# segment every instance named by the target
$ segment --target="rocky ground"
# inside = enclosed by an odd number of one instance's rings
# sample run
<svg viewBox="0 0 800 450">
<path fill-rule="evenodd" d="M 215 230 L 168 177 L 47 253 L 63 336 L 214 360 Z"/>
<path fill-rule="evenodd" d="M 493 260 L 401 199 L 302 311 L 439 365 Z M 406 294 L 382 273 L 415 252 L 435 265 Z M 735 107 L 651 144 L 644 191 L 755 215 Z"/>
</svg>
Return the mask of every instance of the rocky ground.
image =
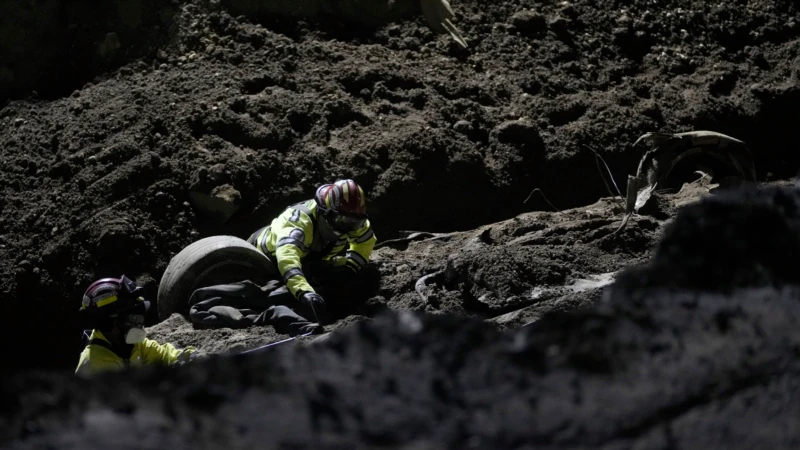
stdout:
<svg viewBox="0 0 800 450">
<path fill-rule="evenodd" d="M 247 356 L 218 356 L 178 369 L 154 369 L 105 376 L 100 380 L 79 380 L 67 373 L 46 372 L 13 379 L 3 384 L 3 437 L 11 448 L 161 447 L 180 448 L 346 448 L 601 448 L 605 449 L 796 448 L 800 439 L 793 428 L 800 415 L 797 399 L 800 368 L 797 363 L 800 275 L 788 268 L 800 252 L 800 196 L 795 188 L 774 187 L 754 192 L 712 197 L 684 208 L 666 230 L 651 260 L 623 271 L 597 304 L 572 311 L 552 311 L 528 326 L 503 332 L 485 321 L 449 315 L 427 315 L 410 311 L 381 315 L 373 321 L 363 321 L 308 345 L 284 345 Z"/>
<path fill-rule="evenodd" d="M 700 177 L 676 193 L 662 195 L 657 203 L 662 207 L 649 208 L 650 215 L 635 216 L 622 231 L 615 233 L 622 221 L 620 198 L 603 198 L 591 205 L 557 212 L 529 212 L 507 220 L 462 232 L 436 233 L 417 232 L 379 243 L 372 262 L 380 275 L 379 290 L 349 317 L 328 327 L 329 331 L 335 331 L 359 321 L 368 320 L 386 310 L 411 310 L 440 315 L 466 316 L 490 322 L 502 330 L 517 328 L 533 321 L 550 311 L 568 311 L 593 304 L 622 268 L 646 261 L 665 226 L 683 204 L 708 196 L 715 187 L 707 177 Z M 186 317 L 176 313 L 166 320 L 148 329 L 149 335 L 158 340 L 196 346 L 205 353 L 229 353 L 241 351 L 285 338 L 270 328 L 252 328 L 241 330 L 195 328 Z"/>
<path fill-rule="evenodd" d="M 0 283 L 6 372 L 45 368 L 54 372 L 10 378 L 3 383 L 5 440 L 18 439 L 21 446 L 114 444 L 108 439 L 149 436 L 144 446 L 250 443 L 338 448 L 383 445 L 426 447 L 662 447 L 791 448 L 797 378 L 793 263 L 798 255 L 795 194 L 772 191 L 759 197 L 723 198 L 675 211 L 708 193 L 710 179 L 696 180 L 691 163 L 680 169 L 659 197 L 618 235 L 612 235 L 623 217 L 604 185 L 590 147 L 604 156 L 622 190 L 644 149 L 630 147 L 643 132 L 711 129 L 744 140 L 752 150 L 759 180 L 788 185 L 800 162 L 794 131 L 800 117 L 799 9 L 793 1 L 732 1 L 715 4 L 686 1 L 455 2 L 456 23 L 470 45 L 466 50 L 428 28 L 415 2 L 272 2 L 177 0 L 169 3 L 140 1 L 68 9 L 58 2 L 36 9 L 13 2 L 0 3 Z M 151 299 L 170 257 L 198 238 L 216 234 L 248 235 L 289 203 L 309 197 L 317 184 L 352 176 L 368 190 L 370 212 L 380 243 L 373 262 L 381 276 L 380 289 L 359 314 L 337 323 L 328 339 L 246 359 L 210 359 L 199 369 L 112 376 L 91 391 L 70 376 L 82 345 L 77 309 L 83 289 L 96 277 L 126 274 L 144 284 Z M 197 331 L 178 315 L 150 328 L 151 335 L 200 346 L 208 353 L 225 353 L 282 339 L 270 329 Z M 227 214 L 209 214 L 203 206 L 223 192 Z M 110 407 L 102 401 L 112 392 L 126 392 Z M 413 312 L 375 319 L 385 309 Z"/>
</svg>

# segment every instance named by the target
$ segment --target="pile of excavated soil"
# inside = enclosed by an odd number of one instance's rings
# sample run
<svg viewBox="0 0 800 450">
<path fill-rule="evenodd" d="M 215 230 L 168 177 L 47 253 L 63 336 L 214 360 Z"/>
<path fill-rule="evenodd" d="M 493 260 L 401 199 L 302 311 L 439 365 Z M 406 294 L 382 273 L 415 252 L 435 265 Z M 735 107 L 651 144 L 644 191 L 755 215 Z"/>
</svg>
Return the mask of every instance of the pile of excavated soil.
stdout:
<svg viewBox="0 0 800 450">
<path fill-rule="evenodd" d="M 67 9 L 47 9 L 61 29 L 23 44 L 42 46 L 41 57 L 57 56 L 69 78 L 45 95 L 16 91 L 0 108 L 0 289 L 5 342 L 19 342 L 6 351 L 3 370 L 73 368 L 82 343 L 77 311 L 83 289 L 96 277 L 127 275 L 144 284 L 151 299 L 170 257 L 195 240 L 213 234 L 248 235 L 291 202 L 309 197 L 317 185 L 344 176 L 356 178 L 369 191 L 370 211 L 380 241 L 398 237 L 401 230 L 444 232 L 469 230 L 550 206 L 538 198 L 522 203 L 536 186 L 560 209 L 590 204 L 606 194 L 589 145 L 605 156 L 620 184 L 634 169 L 641 151 L 629 146 L 643 132 L 711 129 L 745 140 L 753 151 L 760 178 L 790 176 L 798 163 L 793 129 L 798 121 L 798 10 L 794 1 L 734 1 L 700 5 L 686 0 L 617 2 L 612 0 L 563 2 L 455 2 L 456 23 L 468 40 L 468 50 L 429 30 L 421 16 L 412 14 L 385 24 L 343 24 L 322 14 L 306 19 L 249 11 L 246 2 L 191 1 L 137 2 L 142 11 L 114 9 L 106 22 L 95 17 L 60 17 Z M 415 242 L 401 255 L 388 248 L 376 254 L 385 271 L 379 304 L 489 318 L 518 304 L 534 287 L 609 273 L 642 257 L 655 230 L 632 227 L 630 239 L 596 240 L 613 227 L 611 218 L 601 217 L 576 226 L 590 244 L 571 249 L 568 237 L 530 235 L 529 245 L 516 248 L 504 244 L 537 230 L 516 232 L 513 223 L 500 226 L 487 251 L 444 240 Z M 425 289 L 432 291 L 425 301 L 412 289 L 419 276 L 445 269 L 441 263 L 418 267 L 414 252 L 428 247 L 458 251 L 465 256 Z M 196 197 L 231 188 L 238 192 L 234 215 L 223 224 L 196 208 Z M 38 53 L 18 52 L 3 35 L 2 80 L 24 79 L 7 61 L 27 61 Z M 519 274 L 496 285 L 474 282 L 506 270 Z M 8 20 L 29 11 L 4 2 Z M 98 54 L 112 59 L 72 70 Z M 2 28 L 12 39 L 24 20 Z M 68 53 L 55 52 L 50 45 L 62 45 Z"/>
<path fill-rule="evenodd" d="M 624 271 L 604 294 L 604 302 L 576 311 L 548 313 L 531 325 L 503 333 L 483 320 L 407 312 L 382 315 L 371 322 L 361 322 L 310 346 L 285 345 L 250 355 L 212 357 L 177 369 L 151 369 L 107 375 L 94 380 L 77 380 L 68 370 L 17 377 L 2 385 L 2 440 L 11 448 L 136 446 L 146 448 L 378 448 L 653 448 L 797 448 L 800 440 L 794 426 L 800 418 L 800 365 L 798 361 L 800 308 L 797 271 L 787 270 L 800 254 L 800 190 L 775 187 L 759 191 L 712 196 L 683 209 L 667 228 L 650 262 Z M 764 251 L 777 245 L 782 249 L 766 259 Z M 697 283 L 705 273 L 710 281 Z"/>
<path fill-rule="evenodd" d="M 666 221 L 647 216 L 636 217 L 618 234 L 613 233 L 620 225 L 619 205 L 607 197 L 592 205 L 559 212 L 532 212 L 470 231 L 445 233 L 414 233 L 410 237 L 384 241 L 373 253 L 373 264 L 380 276 L 377 290 L 352 308 L 352 315 L 325 328 L 329 331 L 341 330 L 355 322 L 368 320 L 386 310 L 411 310 L 440 315 L 466 316 L 488 321 L 502 329 L 518 327 L 530 322 L 551 310 L 577 309 L 594 303 L 619 270 L 635 262 L 644 262 Z M 148 329 L 148 335 L 161 342 L 173 342 L 180 346 L 191 345 L 208 354 L 239 352 L 285 338 L 269 327 L 209 329 L 193 325 L 184 315 L 176 314 Z M 684 197 L 688 190 L 697 196 L 709 194 L 702 181 L 685 187 L 681 195 L 666 195 L 667 203 Z"/>
<path fill-rule="evenodd" d="M 697 200 L 719 193 L 706 177 L 702 177 L 674 194 L 657 195 L 652 203 L 660 205 L 660 210 L 649 205 L 644 210 L 651 213 L 634 216 L 623 230 L 617 231 L 621 224 L 620 205 L 611 198 L 604 198 L 591 205 L 558 212 L 533 212 L 468 231 L 445 233 L 413 233 L 407 237 L 382 242 L 375 251 L 373 264 L 381 276 L 377 292 L 352 310 L 352 315 L 327 327 L 326 331 L 339 331 L 357 322 L 367 321 L 387 310 L 413 310 L 435 315 L 465 316 L 483 320 L 502 330 L 510 330 L 531 324 L 548 313 L 578 310 L 596 304 L 608 286 L 623 269 L 649 262 L 650 253 L 681 207 L 693 207 Z M 777 282 L 792 282 L 793 267 L 782 263 L 787 255 L 795 251 L 795 246 L 777 239 L 765 242 L 754 250 L 747 249 L 769 230 L 786 226 L 782 211 L 770 211 L 770 205 L 742 210 L 742 226 L 753 226 L 751 242 L 743 242 L 732 236 L 741 232 L 727 229 L 727 218 L 714 223 L 716 242 L 703 242 L 704 246 L 718 249 L 712 254 L 702 254 L 695 260 L 669 261 L 670 265 L 682 264 L 695 269 L 677 274 L 666 268 L 648 271 L 646 276 L 630 270 L 624 285 L 643 289 L 681 282 L 679 287 L 708 288 L 726 284 L 732 270 L 741 270 L 733 279 L 743 286 L 773 284 L 771 279 L 764 279 L 760 264 L 768 267 L 767 274 L 787 274 Z M 176 314 L 148 329 L 149 336 L 161 342 L 172 342 L 180 346 L 193 345 L 206 355 L 236 353 L 287 338 L 270 327 L 208 329 L 193 325 L 184 315 Z M 669 237 L 659 244 L 666 256 L 679 238 Z M 710 272 L 704 268 L 713 257 L 715 270 Z M 684 283 L 680 276 L 692 276 Z M 730 269 L 731 265 L 748 269 Z M 694 233 L 693 226 L 685 232 Z"/>
</svg>

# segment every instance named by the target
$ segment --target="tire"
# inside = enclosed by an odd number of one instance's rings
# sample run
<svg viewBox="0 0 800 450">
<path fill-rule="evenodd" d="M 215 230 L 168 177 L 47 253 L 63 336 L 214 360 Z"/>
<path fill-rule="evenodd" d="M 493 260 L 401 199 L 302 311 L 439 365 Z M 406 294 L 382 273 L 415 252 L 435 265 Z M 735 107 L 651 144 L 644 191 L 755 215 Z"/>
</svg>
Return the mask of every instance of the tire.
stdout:
<svg viewBox="0 0 800 450">
<path fill-rule="evenodd" d="M 234 236 L 219 235 L 205 238 L 192 243 L 173 257 L 162 276 L 157 295 L 158 320 L 163 321 L 175 312 L 184 313 L 188 312 L 188 301 L 192 293 L 199 288 L 248 280 L 261 285 L 276 277 L 278 272 L 268 257 L 246 241 Z"/>
</svg>

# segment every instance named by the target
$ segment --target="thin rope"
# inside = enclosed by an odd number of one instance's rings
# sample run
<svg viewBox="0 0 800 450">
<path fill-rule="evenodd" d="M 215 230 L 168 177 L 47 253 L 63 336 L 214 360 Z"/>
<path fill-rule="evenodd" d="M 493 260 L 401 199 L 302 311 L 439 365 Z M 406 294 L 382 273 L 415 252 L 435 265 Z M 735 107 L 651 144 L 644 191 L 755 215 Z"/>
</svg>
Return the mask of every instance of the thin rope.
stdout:
<svg viewBox="0 0 800 450">
<path fill-rule="evenodd" d="M 527 203 L 533 195 L 534 193 L 538 191 L 546 202 L 554 209 L 559 212 L 561 212 L 561 210 L 557 208 L 548 200 L 544 194 L 544 192 L 539 188 L 535 188 L 523 202 L 523 203 Z"/>
<path fill-rule="evenodd" d="M 312 332 L 307 332 L 307 333 L 300 335 L 295 336 L 287 339 L 275 342 L 268 344 L 252 349 L 241 352 L 239 354 L 249 353 L 253 352 L 270 347 L 283 343 L 295 340 L 299 337 L 303 337 L 308 336 L 312 334 Z"/>
<path fill-rule="evenodd" d="M 612 184 L 620 197 L 624 198 L 614 179 L 609 167 L 598 151 L 587 145 L 583 146 L 588 149 L 594 153 L 596 162 L 598 169 L 610 195 L 614 198 L 614 195 L 609 186 L 599 166 L 598 158 L 603 164 L 605 167 Z"/>
</svg>

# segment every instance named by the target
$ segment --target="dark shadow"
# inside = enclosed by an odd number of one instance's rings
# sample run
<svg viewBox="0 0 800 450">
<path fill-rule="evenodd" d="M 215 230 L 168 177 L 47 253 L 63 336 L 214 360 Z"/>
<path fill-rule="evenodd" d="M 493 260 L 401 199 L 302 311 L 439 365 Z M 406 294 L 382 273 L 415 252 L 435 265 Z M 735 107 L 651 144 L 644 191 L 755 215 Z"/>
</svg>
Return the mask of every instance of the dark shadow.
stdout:
<svg viewBox="0 0 800 450">
<path fill-rule="evenodd" d="M 39 99 L 53 99 L 65 96 L 100 75 L 116 69 L 138 58 L 153 58 L 157 50 L 167 44 L 176 9 L 171 3 L 158 0 L 114 0 L 99 2 L 78 0 L 43 2 L 1 2 L 0 10 L 0 105 L 7 99 L 28 98 L 34 91 Z"/>
</svg>

